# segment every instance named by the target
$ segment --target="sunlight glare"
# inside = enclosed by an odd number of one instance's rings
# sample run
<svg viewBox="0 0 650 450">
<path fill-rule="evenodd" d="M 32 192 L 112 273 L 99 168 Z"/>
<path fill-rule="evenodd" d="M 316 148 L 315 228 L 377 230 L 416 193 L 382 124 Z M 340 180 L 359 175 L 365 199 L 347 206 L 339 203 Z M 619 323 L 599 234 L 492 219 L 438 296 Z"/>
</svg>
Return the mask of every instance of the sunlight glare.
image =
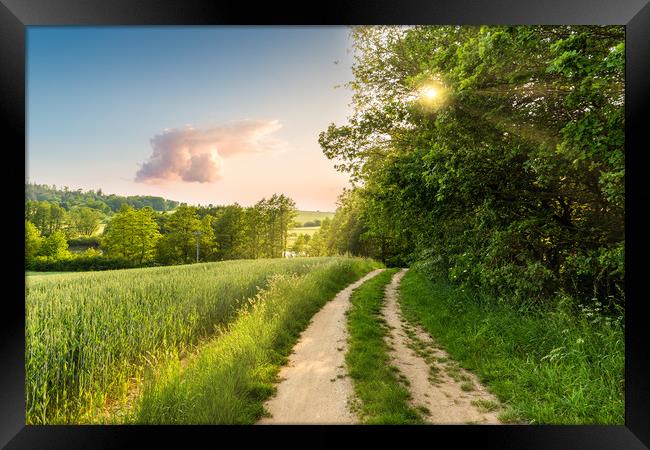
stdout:
<svg viewBox="0 0 650 450">
<path fill-rule="evenodd" d="M 439 96 L 439 92 L 437 88 L 433 87 L 427 87 L 422 91 L 422 95 L 429 100 L 433 100 L 435 99 Z"/>
</svg>

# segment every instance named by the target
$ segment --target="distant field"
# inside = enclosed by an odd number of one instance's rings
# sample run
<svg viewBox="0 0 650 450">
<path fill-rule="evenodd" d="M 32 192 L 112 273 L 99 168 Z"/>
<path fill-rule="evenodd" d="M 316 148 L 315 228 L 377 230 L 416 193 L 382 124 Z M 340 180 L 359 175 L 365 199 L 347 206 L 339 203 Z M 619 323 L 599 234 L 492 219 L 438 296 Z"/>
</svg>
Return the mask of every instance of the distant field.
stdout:
<svg viewBox="0 0 650 450">
<path fill-rule="evenodd" d="M 322 221 L 326 218 L 333 218 L 335 212 L 307 211 L 298 211 L 298 216 L 293 220 L 302 224 L 306 222 L 312 222 L 316 220 Z M 294 244 L 296 239 L 299 234 L 303 234 L 312 236 L 320 229 L 320 225 L 315 227 L 298 227 L 290 228 L 288 231 L 287 247 L 289 248 Z"/>
<path fill-rule="evenodd" d="M 290 238 L 293 233 L 296 236 L 300 234 L 312 235 L 321 228 L 319 227 L 298 227 L 294 228 L 291 228 L 289 231 Z"/>
<path fill-rule="evenodd" d="M 335 212 L 309 211 L 298 211 L 298 214 L 294 220 L 302 224 L 303 223 L 316 220 L 322 220 L 326 218 L 330 218 L 330 219 L 334 216 Z"/>
<path fill-rule="evenodd" d="M 93 235 L 99 236 L 102 235 L 105 229 L 107 224 L 105 223 L 100 223 L 97 229 Z"/>
</svg>

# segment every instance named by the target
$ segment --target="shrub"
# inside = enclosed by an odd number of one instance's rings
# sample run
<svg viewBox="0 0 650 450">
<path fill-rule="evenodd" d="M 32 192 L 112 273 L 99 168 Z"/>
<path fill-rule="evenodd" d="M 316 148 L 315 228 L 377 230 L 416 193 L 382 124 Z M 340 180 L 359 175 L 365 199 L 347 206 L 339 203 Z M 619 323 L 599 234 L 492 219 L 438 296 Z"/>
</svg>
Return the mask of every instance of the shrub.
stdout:
<svg viewBox="0 0 650 450">
<path fill-rule="evenodd" d="M 61 258 L 56 258 L 40 256 L 26 260 L 26 270 L 41 272 L 94 271 L 143 267 L 127 259 L 118 257 L 108 257 L 87 252 L 79 256 Z"/>
</svg>

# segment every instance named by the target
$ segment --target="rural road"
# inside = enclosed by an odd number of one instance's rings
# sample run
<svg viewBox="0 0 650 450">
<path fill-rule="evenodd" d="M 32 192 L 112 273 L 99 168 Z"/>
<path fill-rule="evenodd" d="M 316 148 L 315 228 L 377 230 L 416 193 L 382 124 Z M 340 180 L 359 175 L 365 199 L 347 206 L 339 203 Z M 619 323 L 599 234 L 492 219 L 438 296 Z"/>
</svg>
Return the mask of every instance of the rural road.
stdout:
<svg viewBox="0 0 650 450">
<path fill-rule="evenodd" d="M 257 424 L 350 424 L 358 422 L 355 416 L 350 410 L 348 401 L 354 394 L 353 386 L 345 368 L 345 358 L 348 337 L 345 314 L 350 304 L 349 298 L 353 290 L 384 269 L 377 269 L 367 274 L 341 291 L 318 312 L 314 316 L 308 328 L 303 332 L 290 357 L 288 365 L 282 368 L 279 374 L 281 381 L 278 386 L 277 395 L 265 403 L 265 407 L 272 416 L 262 418 Z"/>
<path fill-rule="evenodd" d="M 352 291 L 385 269 L 376 269 L 342 290 L 315 315 L 307 329 L 302 333 L 289 358 L 289 363 L 280 370 L 279 376 L 282 381 L 278 384 L 277 395 L 269 400 L 264 405 L 270 416 L 261 419 L 257 424 L 352 424 L 360 422 L 349 406 L 354 394 L 354 387 L 346 371 L 345 358 L 348 337 L 346 312 L 349 307 Z M 430 336 L 420 328 L 403 320 L 398 299 L 398 286 L 407 269 L 403 269 L 395 274 L 385 289 L 385 300 L 381 312 L 390 330 L 385 338 L 390 350 L 391 364 L 395 366 L 405 381 L 411 394 L 411 404 L 422 412 L 425 422 L 435 424 L 501 424 L 497 417 L 498 401 L 480 383 L 476 376 L 459 367 L 444 350 L 438 347 Z M 489 410 L 477 406 L 481 403 L 493 406 Z"/>
<path fill-rule="evenodd" d="M 406 323 L 402 318 L 400 306 L 397 300 L 399 284 L 407 269 L 403 269 L 394 275 L 391 281 L 386 287 L 385 302 L 382 313 L 391 332 L 386 338 L 391 349 L 390 354 L 392 362 L 407 379 L 413 407 L 423 407 L 425 422 L 439 424 L 499 424 L 496 412 L 481 411 L 472 401 L 488 401 L 497 404 L 496 399 L 482 386 L 474 375 L 457 366 L 442 349 L 436 347 L 431 337 L 420 328 Z M 431 365 L 434 365 L 435 381 L 431 379 Z M 472 389 L 465 391 L 461 387 L 465 382 L 468 389 L 471 384 Z M 425 361 L 426 356 L 430 362 Z"/>
</svg>

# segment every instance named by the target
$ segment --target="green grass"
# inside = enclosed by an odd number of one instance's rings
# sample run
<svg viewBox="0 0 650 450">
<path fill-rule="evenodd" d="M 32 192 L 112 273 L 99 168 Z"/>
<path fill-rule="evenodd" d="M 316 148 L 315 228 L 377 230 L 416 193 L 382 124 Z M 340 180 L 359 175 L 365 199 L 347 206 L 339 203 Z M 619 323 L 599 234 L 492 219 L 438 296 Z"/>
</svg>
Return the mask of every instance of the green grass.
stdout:
<svg viewBox="0 0 650 450">
<path fill-rule="evenodd" d="M 400 286 L 400 302 L 405 319 L 419 324 L 436 339 L 447 352 L 464 367 L 474 371 L 493 393 L 510 408 L 500 416 L 503 421 L 523 421 L 534 424 L 624 424 L 624 333 L 621 327 L 607 321 L 584 317 L 577 318 L 558 311 L 534 314 L 520 312 L 496 302 L 476 301 L 479 297 L 473 294 L 462 293 L 448 283 L 431 281 L 415 271 L 409 271 L 404 277 Z"/>
<path fill-rule="evenodd" d="M 318 231 L 320 230 L 320 226 L 316 227 L 301 227 L 291 228 L 288 230 L 287 243 L 287 249 L 291 249 L 297 239 L 298 235 L 302 234 L 305 235 L 309 235 L 311 238 Z"/>
<path fill-rule="evenodd" d="M 491 400 L 483 399 L 477 399 L 471 401 L 471 404 L 478 407 L 482 412 L 491 412 L 495 411 L 499 409 L 499 404 L 496 402 Z"/>
<path fill-rule="evenodd" d="M 301 331 L 306 328 L 312 316 L 344 287 L 379 265 L 369 260 L 340 258 L 333 260 L 304 275 L 282 275 L 277 277 L 227 328 L 225 332 L 204 345 L 195 357 L 186 366 L 179 360 L 171 361 L 145 383 L 143 392 L 127 419 L 128 423 L 159 424 L 253 424 L 264 415 L 263 402 L 274 393 L 277 374 L 281 365 L 285 363 Z"/>
<path fill-rule="evenodd" d="M 28 424 L 83 423 L 92 422 L 106 401 L 124 398 L 130 385 L 142 376 L 146 367 L 159 365 L 166 360 L 187 353 L 202 339 L 211 335 L 234 318 L 239 308 L 276 274 L 303 274 L 323 264 L 330 264 L 334 258 L 303 258 L 294 260 L 281 259 L 228 261 L 224 262 L 113 271 L 27 276 L 26 281 L 26 420 Z"/>
<path fill-rule="evenodd" d="M 334 212 L 310 211 L 298 211 L 297 215 L 294 221 L 301 223 L 309 222 L 313 222 L 315 220 L 319 220 L 321 221 L 326 218 L 333 218 Z"/>
<path fill-rule="evenodd" d="M 354 389 L 360 401 L 360 417 L 365 424 L 414 424 L 423 422 L 420 413 L 409 405 L 410 394 L 404 383 L 400 378 L 395 367 L 390 365 L 389 350 L 383 338 L 388 333 L 380 313 L 384 298 L 384 289 L 398 269 L 390 269 L 367 281 L 353 292 L 351 299 L 351 305 L 348 315 L 349 347 L 346 359 L 349 373 L 354 383 Z"/>
<path fill-rule="evenodd" d="M 289 236 L 290 238 L 293 234 L 294 236 L 292 237 L 297 237 L 297 235 L 301 234 L 313 236 L 319 229 L 320 231 L 320 226 L 316 227 L 298 227 L 289 229 Z"/>
<path fill-rule="evenodd" d="M 25 271 L 25 275 L 29 277 L 38 276 L 46 276 L 64 274 L 69 274 L 69 272 L 45 272 L 29 271 Z"/>
</svg>

